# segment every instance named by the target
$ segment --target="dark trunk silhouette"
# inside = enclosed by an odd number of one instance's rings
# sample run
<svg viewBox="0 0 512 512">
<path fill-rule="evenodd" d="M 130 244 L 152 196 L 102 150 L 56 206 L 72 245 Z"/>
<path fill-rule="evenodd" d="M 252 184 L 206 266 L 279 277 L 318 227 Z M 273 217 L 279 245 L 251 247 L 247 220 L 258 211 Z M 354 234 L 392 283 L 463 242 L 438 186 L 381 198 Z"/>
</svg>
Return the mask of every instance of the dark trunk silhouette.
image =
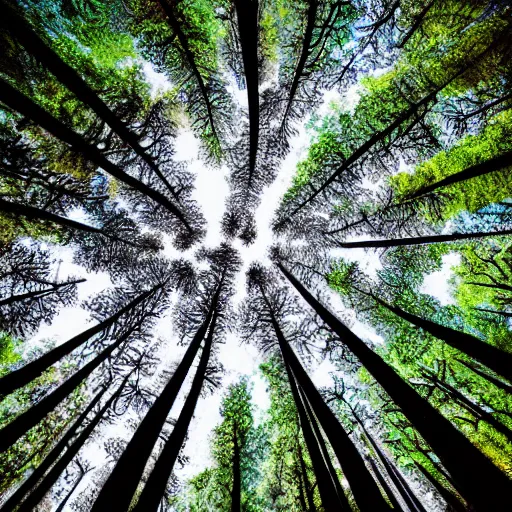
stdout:
<svg viewBox="0 0 512 512">
<path fill-rule="evenodd" d="M 164 494 L 175 463 L 183 444 L 198 401 L 205 377 L 211 350 L 217 317 L 217 311 L 215 311 L 209 329 L 209 333 L 205 340 L 199 364 L 190 390 L 179 417 L 168 439 L 165 444 L 132 512 L 157 512 L 161 500 Z"/>
<path fill-rule="evenodd" d="M 62 358 L 70 353 L 92 337 L 110 327 L 123 315 L 136 307 L 145 299 L 153 294 L 164 285 L 162 284 L 155 287 L 150 291 L 142 293 L 117 312 L 98 324 L 90 328 L 51 350 L 39 358 L 12 372 L 0 379 L 0 397 L 4 396 L 29 383 L 39 376 Z"/>
<path fill-rule="evenodd" d="M 499 379 L 485 372 L 473 365 L 469 363 L 458 358 L 456 358 L 457 361 L 481 377 L 485 379 L 489 382 L 493 384 L 504 391 L 512 394 L 512 385 L 502 381 Z"/>
<path fill-rule="evenodd" d="M 60 140 L 69 145 L 76 151 L 111 175 L 131 188 L 149 197 L 166 209 L 173 215 L 182 222 L 189 232 L 193 231 L 182 211 L 168 200 L 164 195 L 124 172 L 121 168 L 107 160 L 100 150 L 90 144 L 80 135 L 47 112 L 29 98 L 17 90 L 6 81 L 0 78 L 0 101 L 10 108 L 27 117 Z"/>
<path fill-rule="evenodd" d="M 305 371 L 280 329 L 270 306 L 267 301 L 267 306 L 271 315 L 273 325 L 285 363 L 290 366 L 299 386 L 303 391 L 309 402 L 338 459 L 344 475 L 347 479 L 357 504 L 361 511 L 389 510 L 389 506 L 383 497 L 375 481 L 369 472 L 360 454 L 336 417 L 327 405 Z"/>
<path fill-rule="evenodd" d="M 370 456 L 366 459 L 369 463 L 375 476 L 389 500 L 392 506 L 394 512 L 394 510 L 401 512 L 406 512 L 398 501 L 395 495 L 393 490 L 382 473 L 374 460 Z"/>
<path fill-rule="evenodd" d="M 256 159 L 258 147 L 259 133 L 259 97 L 258 86 L 259 82 L 258 67 L 258 0 L 234 0 L 237 17 L 242 56 L 247 89 L 250 133 L 249 136 L 249 189 L 256 164 Z"/>
<path fill-rule="evenodd" d="M 26 411 L 18 416 L 12 421 L 0 430 L 0 452 L 7 450 L 10 446 L 25 434 L 33 427 L 43 419 L 58 405 L 67 397 L 97 368 L 105 361 L 109 358 L 114 350 L 121 346 L 136 328 L 132 327 L 122 335 L 119 338 L 116 342 L 112 344 L 62 384 L 36 404 Z"/>
<path fill-rule="evenodd" d="M 234 448 L 233 463 L 233 484 L 231 494 L 231 512 L 241 512 L 241 485 L 240 462 L 240 451 L 237 436 L 237 426 L 235 422 L 234 429 L 233 444 Z"/>
<path fill-rule="evenodd" d="M 481 312 L 489 313 L 493 314 L 500 315 L 507 318 L 512 318 L 512 312 L 502 311 L 495 310 L 478 307 L 475 307 L 474 309 Z"/>
<path fill-rule="evenodd" d="M 418 469 L 433 486 L 441 496 L 446 503 L 454 510 L 458 512 L 467 512 L 468 510 L 466 506 L 458 499 L 456 495 L 440 483 L 429 471 L 425 469 L 423 465 L 418 462 L 414 460 L 415 465 Z"/>
<path fill-rule="evenodd" d="M 369 240 L 350 242 L 338 242 L 336 245 L 342 248 L 384 248 L 402 246 L 428 244 L 436 243 L 451 242 L 475 238 L 480 238 L 512 235 L 512 230 L 498 230 L 498 231 L 463 233 L 456 233 L 444 235 L 431 235 L 414 237 L 390 239 Z"/>
<path fill-rule="evenodd" d="M 379 355 L 375 353 L 316 299 L 282 264 L 278 263 L 279 268 L 301 296 L 359 360 L 402 410 L 404 414 L 432 448 L 450 473 L 460 493 L 476 510 L 488 511 L 490 509 L 497 511 L 504 511 L 508 508 L 504 505 L 502 498 L 512 492 L 512 482 L 482 453 L 426 400 L 404 381 Z M 466 469 L 479 467 L 478 473 Z"/>
<path fill-rule="evenodd" d="M 476 337 L 422 318 L 391 305 L 376 296 L 372 293 L 368 293 L 356 288 L 360 292 L 370 297 L 383 307 L 405 320 L 420 328 L 446 343 L 450 346 L 457 349 L 488 367 L 500 375 L 508 380 L 512 380 L 512 354 L 503 351 L 483 341 Z"/>
<path fill-rule="evenodd" d="M 417 191 L 411 194 L 406 196 L 409 199 L 415 198 L 432 192 L 442 187 L 456 183 L 458 183 L 477 177 L 501 170 L 506 168 L 512 166 L 512 152 L 509 151 L 499 156 L 469 167 L 457 173 L 451 175 L 433 184 L 421 188 Z"/>
<path fill-rule="evenodd" d="M 91 510 L 93 512 L 109 510 L 109 512 L 126 512 L 136 491 L 144 469 L 175 400 L 190 369 L 216 309 L 220 291 L 220 285 L 214 297 L 209 311 L 205 320 L 194 336 L 182 360 L 169 381 L 140 424 L 118 461 L 111 474 L 102 488 Z"/>
<path fill-rule="evenodd" d="M 24 294 L 13 295 L 7 298 L 0 300 L 0 307 L 6 305 L 21 301 L 28 299 L 38 299 L 52 294 L 56 292 L 57 290 L 66 286 L 82 283 L 87 279 L 83 278 L 81 279 L 59 283 L 55 283 L 49 288 L 23 293 Z"/>
<path fill-rule="evenodd" d="M 426 4 L 422 11 L 415 17 L 414 22 L 404 37 L 398 45 L 397 43 L 397 48 L 402 49 L 405 45 L 419 28 L 429 11 L 433 6 L 436 0 L 432 0 Z"/>
<path fill-rule="evenodd" d="M 311 424 L 323 458 L 327 469 L 333 482 L 338 498 L 340 506 L 340 510 L 349 512 L 352 510 L 344 491 L 340 483 L 339 478 L 332 463 L 330 454 L 328 450 L 324 439 L 310 405 L 302 390 L 299 390 L 307 414 L 310 419 L 310 424 Z"/>
<path fill-rule="evenodd" d="M 72 487 L 61 502 L 55 512 L 62 512 L 67 503 L 77 488 L 84 477 L 85 473 L 81 472 L 79 477 L 76 480 Z"/>
<path fill-rule="evenodd" d="M 67 447 L 77 431 L 83 424 L 88 415 L 101 399 L 108 387 L 104 386 L 102 390 L 96 394 L 94 398 L 69 428 L 61 439 L 52 449 L 40 464 L 9 498 L 2 506 L 1 512 L 13 512 L 25 496 L 36 486 L 38 481 L 42 478 L 45 473 L 56 461 L 61 454 Z"/>
<path fill-rule="evenodd" d="M 6 3 L 1 1 L 3 14 L 0 19 L 4 29 L 12 33 L 25 48 L 30 53 L 42 64 L 48 68 L 53 75 L 72 92 L 76 95 L 78 99 L 88 106 L 104 121 L 113 129 L 116 134 L 134 150 L 155 173 L 176 199 L 175 191 L 158 167 L 153 159 L 140 145 L 138 136 L 127 128 L 124 122 L 116 116 L 96 93 L 87 84 L 73 68 L 67 64 L 33 31 L 28 23 Z"/>
<path fill-rule="evenodd" d="M 189 64 L 192 71 L 193 75 L 197 82 L 206 107 L 210 126 L 214 137 L 218 140 L 215 124 L 213 118 L 213 109 L 204 80 L 196 64 L 194 56 L 189 47 L 187 38 L 181 29 L 180 23 L 176 17 L 170 4 L 172 0 L 158 0 L 158 2 L 168 18 L 169 24 L 179 41 L 181 48 L 186 60 Z"/>
<path fill-rule="evenodd" d="M 92 233 L 104 236 L 116 242 L 122 243 L 138 249 L 144 248 L 141 245 L 125 239 L 118 237 L 99 228 L 94 227 L 50 212 L 39 208 L 11 201 L 0 198 L 0 211 L 6 213 L 24 217 L 28 219 L 52 222 L 63 227 L 80 231 Z"/>
<path fill-rule="evenodd" d="M 314 502 L 313 490 L 314 488 L 309 479 L 306 466 L 303 455 L 302 449 L 299 442 L 297 442 L 297 453 L 299 460 L 300 468 L 300 472 L 304 486 L 305 495 L 309 506 L 304 508 L 309 512 L 318 512 Z"/>
<path fill-rule="evenodd" d="M 76 439 L 52 468 L 37 487 L 25 500 L 16 512 L 33 512 L 37 505 L 48 491 L 52 488 L 66 468 L 84 445 L 96 427 L 104 417 L 106 413 L 113 403 L 121 394 L 125 385 L 133 371 L 125 377 L 117 390 L 107 401 L 90 422 L 83 430 Z"/>
</svg>

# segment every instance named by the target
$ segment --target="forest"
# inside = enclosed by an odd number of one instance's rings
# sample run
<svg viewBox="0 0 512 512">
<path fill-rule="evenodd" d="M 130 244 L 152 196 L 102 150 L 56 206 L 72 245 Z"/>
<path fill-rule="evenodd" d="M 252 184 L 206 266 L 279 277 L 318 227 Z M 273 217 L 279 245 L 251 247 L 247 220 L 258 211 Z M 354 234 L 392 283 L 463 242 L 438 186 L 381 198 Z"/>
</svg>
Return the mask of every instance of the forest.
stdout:
<svg viewBox="0 0 512 512">
<path fill-rule="evenodd" d="M 511 512 L 512 501 L 512 5 L 503 0 L 0 0 L 0 512 Z"/>
</svg>

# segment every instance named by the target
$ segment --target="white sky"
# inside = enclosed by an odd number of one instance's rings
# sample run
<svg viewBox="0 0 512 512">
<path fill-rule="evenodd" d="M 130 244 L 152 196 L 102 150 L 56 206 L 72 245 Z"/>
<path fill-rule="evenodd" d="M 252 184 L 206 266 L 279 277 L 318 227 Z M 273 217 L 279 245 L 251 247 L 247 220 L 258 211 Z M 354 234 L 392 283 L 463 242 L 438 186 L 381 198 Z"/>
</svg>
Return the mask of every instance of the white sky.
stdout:
<svg viewBox="0 0 512 512">
<path fill-rule="evenodd" d="M 249 375 L 253 388 L 253 400 L 258 409 L 256 420 L 260 421 L 269 404 L 266 386 L 258 371 L 258 366 L 263 360 L 257 349 L 251 346 L 241 346 L 236 335 L 227 336 L 226 344 L 221 347 L 219 357 L 226 371 L 222 377 L 222 387 L 212 395 L 200 399 L 189 432 L 189 437 L 184 453 L 190 457 L 190 464 L 175 473 L 181 478 L 186 479 L 196 474 L 211 463 L 209 456 L 209 441 L 211 430 L 220 420 L 219 408 L 223 393 L 228 385 L 235 382 L 243 375 Z M 262 201 L 256 212 L 258 239 L 249 247 L 243 247 L 237 240 L 233 244 L 239 250 L 243 261 L 243 268 L 237 278 L 234 304 L 239 303 L 245 296 L 245 270 L 254 261 L 267 262 L 267 250 L 273 244 L 270 222 L 283 194 L 291 184 L 297 162 L 303 157 L 309 141 L 309 136 L 301 125 L 298 135 L 292 139 L 290 152 L 282 165 L 276 180 L 262 195 Z M 220 223 L 229 191 L 226 179 L 229 171 L 225 166 L 219 169 L 208 169 L 198 158 L 198 142 L 190 131 L 181 129 L 175 144 L 177 159 L 186 162 L 189 170 L 196 174 L 194 198 L 201 206 L 208 225 L 207 234 L 203 244 L 214 248 L 221 242 Z M 62 308 L 51 324 L 42 326 L 28 344 L 37 344 L 43 339 L 53 339 L 58 345 L 90 326 L 90 316 L 84 309 L 78 307 Z M 62 279 L 70 275 L 87 277 L 87 282 L 78 285 L 78 298 L 80 302 L 92 297 L 111 285 L 110 279 L 106 273 L 88 273 L 82 268 L 72 263 L 72 249 L 68 247 L 57 247 L 52 251 L 60 262 L 59 275 Z M 447 255 L 441 270 L 426 277 L 422 290 L 439 298 L 444 305 L 451 302 L 448 284 L 451 266 L 458 262 L 452 255 Z M 179 361 L 184 351 L 183 347 L 177 347 L 170 320 L 166 317 L 160 320 L 155 330 L 155 336 L 166 340 L 161 352 L 162 363 L 155 376 L 172 362 Z M 336 255 L 359 262 L 363 270 L 373 277 L 380 264 L 375 252 L 361 249 L 339 250 Z M 326 360 L 311 367 L 311 377 L 318 387 L 331 385 L 330 372 L 334 371 L 332 364 Z M 143 67 L 155 95 L 170 85 L 164 76 L 155 72 L 147 62 Z M 352 312 L 348 312 L 352 326 L 357 334 L 377 344 L 384 341 L 370 328 L 360 323 Z M 97 441 L 84 450 L 84 455 L 98 468 L 106 456 Z M 347 314 L 338 294 L 327 290 L 331 309 Z M 127 435 L 121 420 L 117 425 L 101 429 L 102 436 L 115 435 Z M 171 413 L 171 417 L 176 418 L 190 384 L 190 375 Z M 340 96 L 329 92 L 319 112 L 325 113 L 329 103 Z M 346 100 L 349 107 L 357 100 L 357 86 L 349 91 Z M 168 243 L 164 252 L 170 258 L 178 256 L 177 251 Z M 86 477 L 75 493 L 75 497 L 91 483 Z M 245 91 L 236 92 L 235 96 L 241 105 L 246 101 Z M 65 511 L 71 510 L 68 504 Z"/>
</svg>

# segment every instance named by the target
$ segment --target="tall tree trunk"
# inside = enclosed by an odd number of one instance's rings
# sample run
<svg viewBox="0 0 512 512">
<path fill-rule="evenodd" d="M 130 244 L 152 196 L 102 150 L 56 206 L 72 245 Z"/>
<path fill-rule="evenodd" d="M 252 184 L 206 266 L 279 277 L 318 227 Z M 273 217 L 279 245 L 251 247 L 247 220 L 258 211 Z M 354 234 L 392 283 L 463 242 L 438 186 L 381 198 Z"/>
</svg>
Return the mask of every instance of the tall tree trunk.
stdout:
<svg viewBox="0 0 512 512">
<path fill-rule="evenodd" d="M 258 0 L 233 0 L 237 15 L 238 25 L 247 90 L 250 128 L 249 141 L 250 146 L 249 153 L 249 189 L 251 184 L 253 174 L 255 170 L 259 136 L 259 95 L 258 86 L 259 82 L 258 69 Z"/>
<path fill-rule="evenodd" d="M 439 482 L 429 471 L 425 469 L 423 465 L 414 460 L 415 465 L 419 470 L 425 477 L 433 486 L 441 496 L 446 503 L 454 510 L 458 512 L 465 512 L 469 510 L 457 497 L 457 496 Z"/>
<path fill-rule="evenodd" d="M 290 386 L 299 417 L 301 427 L 305 442 L 312 462 L 313 470 L 317 479 L 318 487 L 323 507 L 326 512 L 334 512 L 340 510 L 345 510 L 340 502 L 331 476 L 325 463 L 316 438 L 311 425 L 312 418 L 308 418 L 306 410 L 303 403 L 293 374 L 289 366 L 283 356 Z M 275 333 L 280 337 L 280 331 Z"/>
<path fill-rule="evenodd" d="M 274 316 L 268 301 L 267 306 L 271 315 L 273 325 L 285 363 L 289 365 L 299 385 L 304 392 L 311 406 L 337 457 L 343 472 L 348 481 L 357 504 L 362 512 L 379 510 L 383 511 L 391 509 L 380 492 L 379 488 L 367 468 L 360 454 L 336 417 L 327 405 L 314 385 L 289 345 Z"/>
<path fill-rule="evenodd" d="M 71 445 L 46 475 L 37 487 L 25 500 L 17 510 L 17 512 L 33 512 L 38 504 L 44 496 L 53 486 L 57 481 L 60 476 L 78 453 L 90 436 L 93 431 L 103 418 L 112 404 L 121 394 L 130 376 L 134 370 L 132 370 L 123 380 L 121 384 L 114 394 L 113 394 Z"/>
<path fill-rule="evenodd" d="M 67 218 L 36 207 L 0 198 L 0 212 L 24 217 L 31 220 L 37 220 L 51 222 L 63 227 L 84 232 L 92 233 L 104 236 L 109 239 L 135 248 L 143 248 L 141 245 L 107 232 L 100 228 L 98 228 Z"/>
<path fill-rule="evenodd" d="M 411 199 L 425 195 L 445 186 L 458 183 L 494 172 L 502 170 L 508 167 L 512 166 L 512 151 L 508 151 L 497 157 L 492 158 L 481 163 L 469 167 L 457 173 L 455 173 L 430 185 L 421 188 L 415 192 L 406 196 L 407 199 Z"/>
<path fill-rule="evenodd" d="M 22 500 L 37 484 L 49 468 L 53 465 L 64 450 L 65 450 L 77 431 L 83 424 L 88 415 L 101 399 L 106 391 L 108 386 L 104 386 L 95 396 L 86 408 L 74 422 L 61 439 L 52 449 L 39 465 L 8 499 L 1 508 L 1 512 L 12 512 L 18 507 Z"/>
<path fill-rule="evenodd" d="M 132 327 L 122 335 L 119 338 L 116 342 L 112 344 L 62 384 L 36 404 L 26 411 L 18 416 L 12 421 L 0 430 L 0 452 L 7 450 L 10 446 L 25 434 L 33 427 L 42 420 L 58 405 L 67 397 L 97 368 L 128 338 L 136 327 Z"/>
<path fill-rule="evenodd" d="M 206 318 L 199 328 L 192 340 L 181 362 L 160 395 L 155 401 L 138 427 L 99 494 L 90 512 L 125 512 L 128 508 L 135 493 L 147 462 L 156 443 L 169 413 L 191 367 L 202 341 L 206 334 L 219 299 L 220 289 L 219 284 Z"/>
<path fill-rule="evenodd" d="M 44 297 L 56 293 L 59 289 L 69 285 L 73 285 L 85 282 L 87 280 L 84 278 L 66 282 L 59 283 L 55 283 L 49 288 L 23 293 L 24 294 L 13 295 L 5 299 L 0 300 L 0 307 L 22 301 L 28 299 L 36 299 Z"/>
<path fill-rule="evenodd" d="M 393 489 L 391 487 L 375 462 L 371 457 L 368 457 L 368 461 L 371 467 L 374 474 L 381 486 L 384 492 L 390 501 L 393 511 L 404 512 L 409 512 L 404 510 L 394 493 Z"/>
<path fill-rule="evenodd" d="M 80 475 L 76 480 L 72 487 L 61 502 L 55 512 L 62 512 L 67 503 L 79 485 L 83 479 L 86 473 L 85 472 L 81 470 Z"/>
<path fill-rule="evenodd" d="M 119 167 L 111 162 L 94 146 L 90 144 L 80 135 L 47 112 L 29 98 L 17 90 L 6 81 L 0 78 L 0 101 L 10 108 L 27 117 L 60 140 L 69 145 L 76 151 L 111 175 L 131 188 L 149 197 L 166 209 L 179 220 L 192 233 L 192 229 L 181 210 L 167 199 L 164 195 L 148 186 L 125 172 Z"/>
<path fill-rule="evenodd" d="M 297 439 L 297 454 L 299 458 L 300 469 L 304 483 L 306 497 L 308 504 L 307 512 L 317 512 L 317 508 L 314 502 L 313 490 L 313 486 L 310 481 L 307 472 L 307 468 L 305 463 L 301 446 Z"/>
<path fill-rule="evenodd" d="M 205 340 L 199 364 L 190 390 L 179 417 L 171 433 L 162 450 L 135 506 L 132 512 L 157 512 L 161 500 L 164 494 L 175 463 L 183 444 L 199 398 L 208 365 L 218 313 L 216 309 L 213 316 L 208 335 Z"/>
<path fill-rule="evenodd" d="M 118 136 L 134 150 L 155 173 L 164 184 L 173 196 L 177 199 L 175 191 L 158 167 L 153 159 L 140 145 L 138 136 L 127 128 L 125 123 L 115 115 L 99 96 L 95 93 L 72 67 L 67 64 L 33 31 L 30 25 L 6 2 L 2 0 L 2 15 L 0 22 L 6 30 L 12 34 L 38 61 L 49 69 L 51 73 L 81 101 L 92 109 L 105 123 L 109 125 Z"/>
<path fill-rule="evenodd" d="M 278 263 L 278 267 L 303 298 L 361 362 L 401 409 L 404 414 L 432 448 L 452 476 L 460 493 L 477 510 L 505 511 L 508 507 L 504 505 L 502 497 L 512 492 L 512 482 L 482 453 L 460 432 L 429 403 L 405 382 L 379 355 L 375 353 L 358 337 L 321 304 L 282 264 Z M 481 469 L 477 472 L 467 470 L 476 467 Z"/>
<path fill-rule="evenodd" d="M 446 343 L 450 346 L 462 352 L 483 364 L 501 376 L 508 380 L 512 380 L 512 354 L 503 351 L 483 341 L 476 337 L 419 317 L 389 304 L 377 297 L 372 293 L 368 293 L 358 289 L 361 292 L 372 298 L 380 305 L 405 320 L 420 328 Z"/>
<path fill-rule="evenodd" d="M 512 234 L 512 230 L 501 230 L 485 232 L 457 233 L 442 235 L 432 235 L 413 237 L 390 239 L 368 240 L 349 242 L 338 242 L 336 245 L 341 248 L 385 248 L 401 246 L 428 244 L 438 243 L 453 242 L 460 240 L 484 238 L 486 237 L 507 236 Z"/>
<path fill-rule="evenodd" d="M 420 13 L 415 17 L 414 22 L 402 40 L 398 45 L 397 43 L 397 48 L 402 49 L 405 45 L 419 28 L 429 11 L 433 6 L 436 0 L 432 0 L 428 3 L 427 3 Z"/>
<path fill-rule="evenodd" d="M 456 358 L 457 361 L 481 377 L 485 379 L 489 382 L 506 392 L 512 394 L 512 386 L 483 371 L 471 364 L 458 358 Z"/>
<path fill-rule="evenodd" d="M 156 286 L 150 291 L 144 292 L 131 301 L 118 311 L 106 319 L 51 350 L 37 359 L 14 371 L 5 376 L 0 379 L 0 397 L 4 396 L 27 384 L 35 379 L 57 362 L 63 357 L 67 355 L 91 338 L 97 334 L 111 327 L 121 316 L 137 307 L 143 300 L 152 295 L 159 289 L 163 287 L 165 283 Z"/>
<path fill-rule="evenodd" d="M 397 486 L 400 493 L 404 500 L 412 511 L 427 512 L 423 505 L 413 492 L 408 483 L 395 465 L 388 460 L 390 467 L 390 474 L 393 474 L 393 481 L 397 480 L 401 486 Z"/>
<path fill-rule="evenodd" d="M 340 504 L 341 510 L 345 510 L 349 512 L 352 510 L 341 484 L 337 473 L 332 463 L 330 454 L 327 448 L 325 441 L 321 432 L 314 414 L 308 401 L 303 391 L 299 390 L 303 402 L 308 416 L 309 416 L 312 427 L 328 471 L 334 484 Z"/>
<path fill-rule="evenodd" d="M 241 512 L 241 484 L 240 461 L 240 451 L 237 436 L 237 425 L 235 421 L 234 430 L 233 443 L 234 447 L 233 464 L 233 484 L 231 494 L 231 512 Z"/>
</svg>

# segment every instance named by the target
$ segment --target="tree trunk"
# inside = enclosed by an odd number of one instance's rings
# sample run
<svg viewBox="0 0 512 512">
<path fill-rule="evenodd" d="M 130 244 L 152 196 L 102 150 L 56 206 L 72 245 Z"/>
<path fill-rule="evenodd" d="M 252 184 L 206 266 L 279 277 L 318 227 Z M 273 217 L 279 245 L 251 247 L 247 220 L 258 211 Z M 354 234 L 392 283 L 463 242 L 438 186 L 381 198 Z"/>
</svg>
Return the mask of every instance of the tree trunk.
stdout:
<svg viewBox="0 0 512 512">
<path fill-rule="evenodd" d="M 306 498 L 308 502 L 308 507 L 307 512 L 318 512 L 314 502 L 313 487 L 309 479 L 307 472 L 307 468 L 304 459 L 302 450 L 299 442 L 297 439 L 297 454 L 299 458 L 300 469 L 304 483 Z"/>
<path fill-rule="evenodd" d="M 508 507 L 503 503 L 503 497 L 512 493 L 512 482 L 460 432 L 430 404 L 405 382 L 379 355 L 375 353 L 358 337 L 353 333 L 329 311 L 292 275 L 278 262 L 278 267 L 303 298 L 361 362 L 401 409 L 404 414 L 432 448 L 450 473 L 463 497 L 477 510 L 506 511 Z M 478 468 L 479 472 L 468 471 L 468 468 Z"/>
<path fill-rule="evenodd" d="M 106 232 L 103 229 L 94 227 L 50 212 L 39 208 L 11 201 L 0 198 L 0 212 L 21 216 L 31 220 L 37 220 L 51 222 L 63 227 L 84 232 L 92 233 L 104 236 L 109 239 L 138 249 L 143 248 L 138 244 L 133 242 Z"/>
<path fill-rule="evenodd" d="M 99 494 L 90 512 L 125 512 L 128 508 L 135 493 L 147 462 L 156 443 L 169 413 L 190 369 L 216 309 L 220 291 L 219 285 L 206 318 L 193 338 L 181 362 L 160 395 L 155 401 L 138 427 Z"/>
<path fill-rule="evenodd" d="M 4 26 L 4 30 L 10 32 L 24 47 L 31 54 L 42 64 L 47 67 L 54 76 L 74 94 L 81 101 L 92 109 L 105 123 L 109 125 L 118 136 L 134 150 L 155 173 L 177 200 L 175 191 L 160 170 L 151 156 L 143 149 L 139 143 L 137 135 L 129 130 L 124 122 L 115 115 L 103 101 L 87 84 L 73 68 L 67 64 L 34 32 L 29 24 L 14 10 L 6 2 L 2 1 L 2 9 L 3 15 L 0 19 L 0 23 Z"/>
<path fill-rule="evenodd" d="M 238 444 L 237 433 L 237 426 L 235 422 L 234 431 L 233 442 L 234 446 L 233 467 L 233 485 L 231 493 L 231 512 L 241 512 L 241 484 L 240 461 L 240 453 Z"/>
<path fill-rule="evenodd" d="M 55 512 L 62 512 L 67 503 L 73 494 L 84 477 L 86 473 L 82 472 L 81 471 L 80 475 L 75 482 L 72 487 L 61 502 Z"/>
<path fill-rule="evenodd" d="M 425 469 L 423 465 L 414 460 L 413 460 L 416 466 L 419 470 L 438 492 L 446 503 L 456 511 L 459 512 L 465 512 L 469 509 L 457 498 L 457 496 L 439 482 L 437 480 L 430 472 Z"/>
<path fill-rule="evenodd" d="M 486 237 L 507 236 L 512 234 L 512 230 L 498 230 L 498 231 L 463 233 L 457 233 L 442 235 L 433 235 L 413 237 L 392 239 L 369 240 L 350 242 L 338 242 L 336 245 L 341 248 L 385 248 L 401 246 L 428 244 L 438 243 L 453 242 L 460 240 L 484 238 Z"/>
<path fill-rule="evenodd" d="M 460 359 L 456 358 L 457 361 L 478 375 L 494 385 L 499 388 L 508 393 L 512 394 L 512 387 L 511 385 L 500 380 L 491 375 Z"/>
<path fill-rule="evenodd" d="M 69 145 L 76 151 L 111 175 L 131 188 L 149 197 L 166 209 L 173 215 L 182 222 L 189 232 L 193 231 L 180 209 L 170 202 L 164 195 L 124 172 L 121 168 L 107 160 L 100 150 L 90 144 L 80 135 L 65 125 L 1 78 L 0 83 L 0 101 L 10 108 L 30 119 L 57 138 Z"/>
<path fill-rule="evenodd" d="M 512 354 L 503 351 L 473 336 L 419 317 L 387 303 L 374 295 L 370 293 L 362 292 L 371 297 L 380 305 L 392 312 L 401 318 L 420 328 L 446 343 L 453 348 L 457 349 L 488 367 L 495 372 L 508 380 L 512 380 Z"/>
<path fill-rule="evenodd" d="M 249 189 L 256 164 L 256 159 L 258 147 L 259 133 L 259 95 L 258 86 L 259 82 L 258 69 L 258 0 L 233 0 L 237 15 L 239 34 L 247 89 L 250 133 L 249 138 L 250 147 L 249 152 Z"/>
<path fill-rule="evenodd" d="M 130 311 L 139 305 L 143 300 L 152 295 L 165 284 L 161 284 L 148 291 L 142 293 L 118 311 L 103 321 L 81 333 L 19 369 L 13 371 L 0 379 L 0 397 L 4 396 L 27 384 L 35 379 L 57 362 L 63 357 L 69 354 L 92 337 L 110 327 L 124 314 Z"/>
<path fill-rule="evenodd" d="M 508 151 L 499 156 L 469 167 L 457 173 L 451 175 L 435 183 L 421 188 L 415 192 L 405 197 L 408 199 L 413 199 L 425 195 L 445 186 L 458 183 L 494 172 L 502 170 L 508 167 L 512 166 L 512 152 Z"/>
<path fill-rule="evenodd" d="M 428 12 L 432 7 L 437 0 L 431 0 L 415 18 L 413 24 L 402 40 L 397 46 L 397 48 L 402 49 L 418 29 L 422 23 Z"/>
<path fill-rule="evenodd" d="M 391 509 L 383 497 L 375 481 L 368 470 L 360 454 L 336 417 L 327 405 L 303 368 L 281 331 L 273 315 L 269 304 L 267 304 L 272 317 L 281 352 L 285 361 L 290 367 L 311 406 L 337 457 L 343 472 L 348 481 L 357 504 L 362 512 L 379 510 L 383 511 Z"/>
<path fill-rule="evenodd" d="M 85 282 L 87 280 L 84 278 L 80 279 L 67 282 L 59 283 L 54 283 L 50 288 L 28 292 L 22 294 L 14 295 L 5 299 L 0 300 L 0 307 L 28 299 L 34 299 L 41 298 L 45 296 L 50 295 L 54 293 L 59 289 L 69 285 L 73 285 Z"/>
<path fill-rule="evenodd" d="M 103 396 L 107 389 L 107 386 L 104 386 L 101 391 L 97 394 L 83 412 L 79 416 L 56 445 L 52 449 L 40 464 L 9 498 L 2 506 L 1 512 L 12 512 L 18 507 L 23 498 L 34 488 L 45 473 L 55 462 L 68 445 L 78 430 L 83 424 L 86 418 Z"/>
<path fill-rule="evenodd" d="M 161 500 L 164 494 L 175 463 L 183 444 L 198 401 L 204 380 L 210 356 L 217 317 L 217 309 L 212 319 L 208 334 L 206 338 L 200 360 L 191 388 L 179 417 L 171 433 L 162 450 L 135 506 L 132 512 L 157 512 Z"/>
<path fill-rule="evenodd" d="M 99 411 L 57 462 L 48 473 L 37 487 L 25 500 L 16 512 L 33 512 L 40 501 L 44 496 L 53 486 L 57 481 L 60 476 L 78 453 L 90 436 L 93 431 L 100 422 L 112 404 L 121 394 L 125 385 L 133 371 L 133 369 L 123 380 L 120 386 Z"/>
<path fill-rule="evenodd" d="M 7 450 L 10 446 L 46 417 L 49 413 L 67 397 L 97 368 L 128 338 L 135 329 L 134 326 L 118 338 L 116 342 L 112 344 L 57 388 L 25 412 L 21 414 L 0 430 L 0 452 Z"/>
<path fill-rule="evenodd" d="M 370 456 L 368 460 L 371 467 L 375 476 L 379 482 L 384 492 L 390 501 L 393 509 L 393 511 L 403 512 L 407 512 L 403 508 L 397 499 L 391 487 L 375 462 Z"/>
</svg>

